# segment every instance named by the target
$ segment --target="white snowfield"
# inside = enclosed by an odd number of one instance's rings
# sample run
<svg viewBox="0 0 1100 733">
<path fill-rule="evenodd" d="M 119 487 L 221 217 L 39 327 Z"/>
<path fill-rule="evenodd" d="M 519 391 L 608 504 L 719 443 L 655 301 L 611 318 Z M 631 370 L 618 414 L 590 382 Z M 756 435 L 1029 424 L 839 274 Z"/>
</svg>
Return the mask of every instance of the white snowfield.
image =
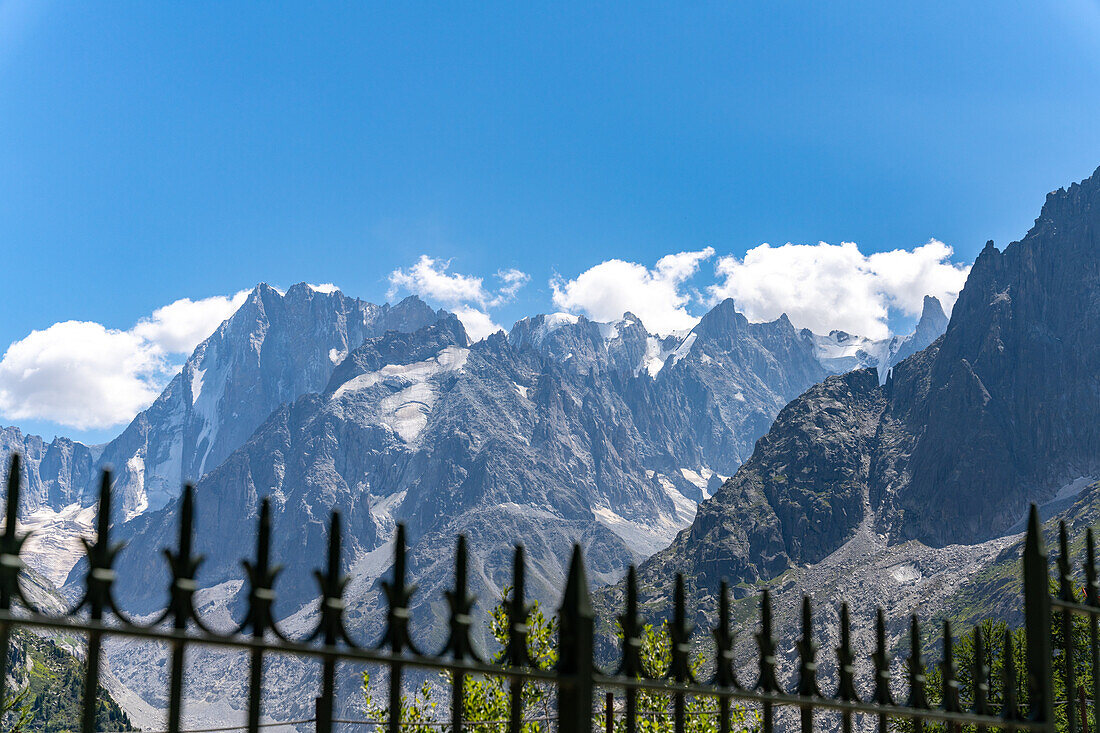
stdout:
<svg viewBox="0 0 1100 733">
<path fill-rule="evenodd" d="M 432 409 L 438 397 L 438 389 L 432 378 L 441 373 L 459 371 L 465 365 L 469 352 L 469 348 L 449 346 L 430 359 L 405 365 L 387 365 L 376 371 L 356 376 L 342 385 L 334 392 L 332 399 L 340 399 L 344 396 L 369 389 L 379 384 L 385 384 L 397 390 L 392 394 L 381 399 L 378 404 L 378 414 L 381 421 L 407 443 L 414 442 L 426 425 Z"/>
</svg>

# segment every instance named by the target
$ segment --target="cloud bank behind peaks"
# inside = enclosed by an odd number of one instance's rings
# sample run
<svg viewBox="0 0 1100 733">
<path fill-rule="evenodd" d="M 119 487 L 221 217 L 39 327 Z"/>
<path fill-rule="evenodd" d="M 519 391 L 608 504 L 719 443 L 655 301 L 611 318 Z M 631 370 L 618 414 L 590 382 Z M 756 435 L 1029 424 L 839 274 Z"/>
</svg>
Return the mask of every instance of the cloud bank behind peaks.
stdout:
<svg viewBox="0 0 1100 733">
<path fill-rule="evenodd" d="M 443 305 L 458 317 L 472 340 L 478 341 L 503 328 L 494 322 L 488 311 L 512 300 L 520 289 L 530 281 L 529 275 L 515 268 L 498 270 L 495 276 L 502 284 L 495 291 L 486 287 L 483 278 L 449 271 L 450 263 L 422 254 L 415 264 L 407 269 L 398 268 L 389 275 L 390 287 L 387 296 L 392 299 L 404 290 Z"/>
<path fill-rule="evenodd" d="M 170 356 L 176 354 L 188 354 L 244 302 L 248 290 L 232 296 L 217 296 L 196 301 L 185 298 L 160 308 L 128 330 L 109 329 L 94 321 L 64 321 L 34 332 L 11 344 L 0 360 L 0 415 L 11 420 L 47 420 L 81 430 L 107 428 L 128 422 L 136 413 L 150 405 L 177 369 Z"/>
<path fill-rule="evenodd" d="M 592 267 L 573 279 L 554 278 L 551 282 L 554 305 L 563 310 L 584 314 L 593 320 L 602 322 L 618 320 L 627 311 L 634 313 L 650 331 L 665 334 L 693 327 L 699 319 L 689 313 L 687 308 L 693 297 L 684 287 L 697 272 L 702 262 L 713 256 L 714 248 L 708 247 L 702 250 L 682 252 L 663 256 L 652 270 L 643 265 L 618 259 L 611 259 Z"/>
<path fill-rule="evenodd" d="M 900 249 L 864 255 L 855 243 L 772 246 L 766 243 L 749 250 L 742 259 L 730 255 L 719 258 L 715 270 L 718 282 L 708 288 L 711 304 L 730 297 L 751 321 L 771 321 L 785 312 L 794 324 L 821 333 L 837 329 L 872 338 L 884 338 L 890 335 L 888 320 L 891 308 L 909 316 L 919 316 L 925 294 L 937 297 L 949 314 L 968 274 L 971 266 L 951 263 L 952 247 L 933 239 L 911 250 Z"/>
</svg>

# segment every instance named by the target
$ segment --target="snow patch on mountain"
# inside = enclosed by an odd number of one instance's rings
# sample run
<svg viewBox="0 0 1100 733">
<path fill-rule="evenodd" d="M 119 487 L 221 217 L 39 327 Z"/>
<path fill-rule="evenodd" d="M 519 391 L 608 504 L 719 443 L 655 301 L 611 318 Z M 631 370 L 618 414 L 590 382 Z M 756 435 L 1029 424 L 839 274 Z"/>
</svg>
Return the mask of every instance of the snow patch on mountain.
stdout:
<svg viewBox="0 0 1100 733">
<path fill-rule="evenodd" d="M 72 568 L 85 552 L 78 538 L 91 535 L 96 519 L 96 508 L 92 506 L 85 507 L 77 502 L 57 510 L 44 506 L 22 519 L 19 524 L 20 531 L 30 533 L 21 555 L 30 567 L 40 573 L 57 586 L 62 585 Z"/>
</svg>

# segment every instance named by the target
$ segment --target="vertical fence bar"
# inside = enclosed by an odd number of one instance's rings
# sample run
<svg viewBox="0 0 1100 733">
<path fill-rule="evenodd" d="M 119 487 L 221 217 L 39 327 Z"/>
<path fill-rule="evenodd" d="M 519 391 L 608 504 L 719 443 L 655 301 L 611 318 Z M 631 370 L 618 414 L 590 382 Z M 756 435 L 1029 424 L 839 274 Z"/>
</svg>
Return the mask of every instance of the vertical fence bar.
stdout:
<svg viewBox="0 0 1100 733">
<path fill-rule="evenodd" d="M 348 579 L 340 573 L 340 561 L 342 538 L 339 512 L 333 511 L 330 517 L 330 525 L 326 573 L 315 572 L 322 594 L 320 628 L 321 641 L 327 649 L 333 649 L 338 642 L 342 626 L 342 617 L 345 606 L 342 596 Z M 316 733 L 331 733 L 333 727 L 334 707 L 336 692 L 336 656 L 330 653 L 325 655 L 322 662 L 322 677 L 320 694 L 316 701 Z"/>
<path fill-rule="evenodd" d="M 673 622 L 670 627 L 671 655 L 671 671 L 673 680 L 679 684 L 690 683 L 694 681 L 690 663 L 691 647 L 691 636 L 694 626 L 688 621 L 686 607 L 686 594 L 683 575 L 677 572 L 674 593 L 674 607 Z M 684 733 L 686 726 L 686 701 L 684 692 L 677 692 L 674 696 L 674 733 Z"/>
<path fill-rule="evenodd" d="M 1046 724 L 1049 730 L 1054 731 L 1053 692 L 1051 661 L 1051 605 L 1049 593 L 1049 579 L 1048 558 L 1043 540 L 1040 520 L 1037 505 L 1031 504 L 1023 557 L 1024 610 L 1027 648 L 1027 669 L 1029 716 L 1032 721 Z"/>
<path fill-rule="evenodd" d="M 624 611 L 619 619 L 623 634 L 622 659 L 620 673 L 625 677 L 632 680 L 641 677 L 643 673 L 641 661 L 641 632 L 642 626 L 638 613 L 636 568 L 632 565 L 628 569 L 626 584 L 626 599 Z M 624 719 L 627 733 L 637 733 L 637 688 L 627 687 L 624 691 Z"/>
<path fill-rule="evenodd" d="M 274 599 L 273 584 L 279 568 L 270 566 L 271 513 L 270 499 L 266 497 L 261 502 L 259 515 L 256 558 L 255 563 L 243 562 L 250 584 L 247 626 L 251 627 L 251 634 L 254 640 L 263 641 L 270 619 Z M 247 724 L 249 733 L 258 733 L 260 727 L 263 689 L 263 649 L 255 648 L 250 652 Z"/>
<path fill-rule="evenodd" d="M 1073 711 L 1073 705 L 1076 698 L 1076 678 L 1073 631 L 1073 613 L 1063 608 L 1061 615 L 1064 673 L 1064 690 L 1066 701 L 1066 733 L 1077 733 L 1077 717 Z M 1074 603 L 1075 598 L 1073 590 L 1072 567 L 1069 551 L 1067 533 L 1065 522 L 1059 522 L 1059 556 L 1058 560 L 1059 592 L 1061 600 Z"/>
<path fill-rule="evenodd" d="M 757 636 L 757 641 L 759 653 L 759 671 L 758 686 L 761 691 L 772 693 L 779 691 L 779 686 L 776 678 L 775 659 L 776 644 L 772 634 L 772 612 L 769 589 L 765 589 L 762 594 L 761 607 L 761 629 Z M 770 733 L 774 728 L 774 711 L 772 702 L 763 702 L 762 707 L 762 721 L 764 733 Z"/>
<path fill-rule="evenodd" d="M 718 624 L 714 632 L 716 648 L 716 682 L 719 689 L 719 733 L 730 733 L 730 699 L 728 691 L 738 686 L 734 670 L 733 658 L 734 638 L 730 630 L 730 614 L 727 583 L 724 579 L 720 585 L 718 604 Z"/>
<path fill-rule="evenodd" d="M 112 562 L 118 548 L 111 548 L 109 536 L 110 510 L 110 471 L 102 471 L 98 501 L 97 532 L 95 543 L 84 541 L 89 561 L 89 570 L 87 580 L 87 594 L 89 613 L 89 620 L 97 624 L 102 622 L 109 599 L 110 587 L 113 580 Z M 82 733 L 94 733 L 98 703 L 102 632 L 93 629 L 88 635 L 82 722 Z"/>
<path fill-rule="evenodd" d="M 406 649 L 413 647 L 409 633 L 409 613 L 408 606 L 411 596 L 416 591 L 416 586 L 407 583 L 407 554 L 406 531 L 404 524 L 398 523 L 396 528 L 394 561 L 392 582 L 383 582 L 382 586 L 388 601 L 387 623 L 385 635 L 382 643 L 383 647 L 388 646 L 393 655 L 393 660 L 389 665 L 388 697 L 389 701 L 387 727 L 388 733 L 399 733 L 401 726 L 401 689 L 403 669 L 404 665 L 400 660 Z"/>
<path fill-rule="evenodd" d="M 926 688 L 927 679 L 922 657 L 920 629 L 917 614 L 912 614 L 910 620 L 910 656 L 908 662 L 909 696 L 907 702 L 907 706 L 916 710 L 925 710 L 929 707 Z M 912 716 L 911 720 L 914 733 L 922 733 L 924 729 L 924 719 L 919 713 Z"/>
<path fill-rule="evenodd" d="M 472 624 L 471 611 L 476 599 L 468 593 L 467 548 L 465 535 L 459 535 L 457 542 L 455 561 L 455 586 L 453 591 L 448 591 L 446 595 L 450 608 L 450 637 L 443 653 L 450 652 L 455 662 L 460 664 L 474 656 L 469 634 Z M 451 730 L 455 733 L 459 733 L 463 728 L 465 697 L 465 675 L 460 669 L 454 672 L 451 694 Z"/>
<path fill-rule="evenodd" d="M 509 613 L 509 638 L 506 657 L 509 666 L 515 668 L 529 667 L 531 662 L 528 650 L 528 618 L 531 611 L 525 600 L 525 558 L 523 545 L 517 545 L 514 552 L 512 596 Z M 522 725 L 523 715 L 523 677 L 515 676 L 509 680 L 510 696 L 510 705 L 508 729 L 511 733 L 518 733 Z"/>
<path fill-rule="evenodd" d="M 192 596 L 196 589 L 194 576 L 201 559 L 192 557 L 192 545 L 194 506 L 193 487 L 185 484 L 181 501 L 180 524 L 176 553 L 165 550 L 172 575 L 170 590 L 170 605 L 174 631 L 185 632 L 192 612 Z M 168 733 L 178 733 L 181 729 L 185 652 L 186 643 L 176 639 L 171 645 L 171 655 L 168 702 Z"/>
<path fill-rule="evenodd" d="M 614 733 L 614 692 L 607 692 L 605 696 L 605 733 Z"/>
<path fill-rule="evenodd" d="M 802 603 L 802 638 L 798 645 L 800 657 L 800 672 L 798 690 L 798 694 L 809 701 L 800 708 L 801 730 L 805 733 L 811 733 L 813 726 L 813 699 L 821 696 L 816 677 L 817 668 L 816 655 L 818 645 L 813 641 L 812 630 L 812 612 L 810 596 L 804 596 Z"/>
<path fill-rule="evenodd" d="M 17 536 L 17 518 L 21 475 L 20 454 L 12 453 L 8 475 L 4 533 L 0 541 L 0 611 L 6 613 L 11 610 L 12 603 L 17 594 L 18 577 L 23 565 L 19 558 L 19 554 L 23 540 Z M 11 626 L 6 620 L 0 623 L 0 704 L 6 702 L 6 675 L 10 646 Z"/>
<path fill-rule="evenodd" d="M 838 661 L 838 681 L 837 698 L 846 702 L 858 702 L 859 698 L 855 686 L 855 659 L 851 644 L 850 619 L 848 604 L 844 602 L 841 606 L 840 617 L 840 628 L 841 641 L 836 650 Z M 843 733 L 852 733 L 852 712 L 845 710 L 842 715 L 842 727 Z"/>
<path fill-rule="evenodd" d="M 559 731 L 592 731 L 592 722 L 594 655 L 594 618 L 580 546 L 575 544 L 570 565 L 568 579 L 559 616 L 559 659 L 560 689 L 558 697 Z"/>
<path fill-rule="evenodd" d="M 983 716 L 988 714 L 988 704 L 989 686 L 988 682 L 989 668 L 986 663 L 984 638 L 980 626 L 975 626 L 974 631 L 972 670 L 972 709 L 975 714 Z M 983 733 L 989 729 L 985 726 L 976 726 L 976 733 Z"/>
<path fill-rule="evenodd" d="M 1100 614 L 1100 585 L 1097 578 L 1095 545 L 1093 532 L 1091 527 L 1086 530 L 1086 574 L 1085 599 L 1091 610 L 1089 614 L 1090 636 L 1090 660 L 1093 684 L 1092 691 L 1093 731 L 1100 733 L 1100 623 L 1098 623 L 1098 614 Z"/>
<path fill-rule="evenodd" d="M 876 649 L 872 656 L 875 672 L 874 701 L 881 705 L 894 705 L 894 699 L 890 689 L 890 664 L 891 660 L 888 654 L 886 637 L 885 618 L 883 610 L 880 606 L 877 610 L 876 619 Z M 878 718 L 880 733 L 887 733 L 888 727 L 888 717 L 884 714 L 880 714 Z"/>
</svg>

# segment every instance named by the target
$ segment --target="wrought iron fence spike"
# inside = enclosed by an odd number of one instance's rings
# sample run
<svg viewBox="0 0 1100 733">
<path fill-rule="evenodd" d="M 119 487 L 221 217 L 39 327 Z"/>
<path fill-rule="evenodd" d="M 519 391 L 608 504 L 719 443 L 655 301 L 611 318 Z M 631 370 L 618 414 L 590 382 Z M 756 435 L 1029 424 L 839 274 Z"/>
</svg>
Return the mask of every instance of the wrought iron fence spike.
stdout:
<svg viewBox="0 0 1100 733">
<path fill-rule="evenodd" d="M 674 680 L 680 683 L 694 681 L 690 665 L 691 647 L 691 635 L 694 630 L 694 626 L 687 618 L 686 592 L 684 578 L 682 573 L 677 573 L 675 577 L 674 594 L 674 610 L 672 623 L 669 629 L 671 645 L 671 660 L 670 671 Z"/>
<path fill-rule="evenodd" d="M 908 661 L 909 695 L 907 706 L 918 709 L 927 709 L 929 706 L 927 698 L 927 682 L 926 671 L 923 661 L 921 643 L 922 643 L 918 616 L 914 612 L 910 619 L 910 656 Z"/>
<path fill-rule="evenodd" d="M 387 626 L 382 646 L 388 646 L 395 654 L 401 654 L 406 649 L 416 651 L 409 632 L 409 614 L 408 605 L 417 588 L 415 584 L 407 584 L 407 552 L 406 529 L 404 523 L 397 523 L 394 542 L 394 560 L 392 581 L 383 581 L 382 586 L 388 601 Z"/>
<path fill-rule="evenodd" d="M 843 701 L 854 702 L 859 700 L 855 685 L 855 658 L 851 645 L 851 629 L 849 608 L 847 602 L 842 602 L 840 613 L 840 644 L 836 649 L 838 661 L 838 680 L 837 698 Z"/>
<path fill-rule="evenodd" d="M 644 674 L 641 661 L 641 636 L 642 624 L 638 614 L 637 581 L 636 567 L 632 564 L 628 569 L 625 590 L 625 601 L 623 613 L 619 617 L 623 637 L 622 642 L 622 657 L 619 673 L 629 678 L 636 678 Z"/>
<path fill-rule="evenodd" d="M 1072 564 L 1069 547 L 1066 524 L 1064 520 L 1059 522 L 1059 556 L 1058 560 L 1059 580 L 1059 591 L 1061 599 L 1067 601 L 1076 601 L 1073 589 Z"/>
<path fill-rule="evenodd" d="M 813 639 L 812 626 L 812 611 L 811 600 L 808 595 L 804 595 L 802 601 L 802 637 L 798 644 L 800 660 L 798 694 L 807 697 L 817 697 L 821 696 L 816 674 L 818 667 L 816 656 L 819 646 Z"/>
<path fill-rule="evenodd" d="M 890 665 L 891 659 L 889 655 L 887 645 L 885 615 L 883 610 L 880 606 L 876 611 L 876 648 L 872 656 L 875 673 L 875 682 L 873 698 L 877 703 L 885 705 L 894 705 L 894 700 L 890 687 Z"/>
<path fill-rule="evenodd" d="M 7 479 L 7 489 L 5 518 L 6 524 L 3 536 L 0 540 L 0 611 L 9 612 L 13 601 L 18 593 L 18 580 L 23 564 L 19 557 L 22 541 L 17 534 L 17 519 L 21 477 L 20 454 L 12 452 Z M 0 702 L 7 700 L 6 687 L 10 645 L 11 625 L 5 623 L 0 625 Z"/>
<path fill-rule="evenodd" d="M 7 489 L 4 533 L 0 540 L 0 610 L 8 610 L 18 595 L 19 574 L 25 566 L 19 556 L 24 542 L 29 534 L 19 535 L 17 531 L 21 481 L 21 457 L 19 453 L 12 453 L 7 480 Z"/>
<path fill-rule="evenodd" d="M 1027 667 L 1029 715 L 1033 721 L 1050 724 L 1054 720 L 1051 645 L 1051 603 L 1049 587 L 1049 564 L 1043 536 L 1038 506 L 1033 503 L 1030 508 L 1023 557 L 1024 613 L 1027 644 Z"/>
<path fill-rule="evenodd" d="M 122 545 L 112 546 L 109 537 L 111 506 L 111 473 L 105 468 L 101 473 L 101 479 L 98 500 L 97 533 L 94 541 L 84 540 L 89 567 L 86 583 L 86 599 L 90 619 L 97 623 L 102 621 L 105 610 L 111 606 L 110 592 L 114 577 L 112 566 L 115 557 Z M 98 700 L 101 645 L 102 631 L 93 631 L 88 635 L 83 696 L 82 733 L 91 733 L 95 730 Z"/>
<path fill-rule="evenodd" d="M 1072 611 L 1063 608 L 1060 614 L 1062 635 L 1061 641 L 1064 685 L 1064 694 L 1071 712 L 1066 715 L 1067 733 L 1076 733 L 1078 720 L 1072 709 L 1073 702 L 1077 699 L 1076 681 L 1074 628 Z M 1058 559 L 1059 593 L 1061 600 L 1072 603 L 1076 601 L 1073 585 L 1072 566 L 1066 524 L 1063 519 L 1059 524 L 1059 555 Z"/>
<path fill-rule="evenodd" d="M 971 673 L 973 713 L 984 716 L 989 713 L 988 705 L 989 691 L 989 678 L 990 670 L 985 658 L 985 641 L 980 626 L 976 625 L 973 630 L 974 638 L 972 669 Z"/>
<path fill-rule="evenodd" d="M 734 668 L 734 655 L 735 635 L 731 632 L 729 596 L 728 584 L 726 580 L 721 580 L 718 601 L 718 618 L 717 625 L 713 633 L 716 647 L 716 672 L 715 681 L 718 686 L 724 688 L 740 688 Z"/>
<path fill-rule="evenodd" d="M 759 654 L 759 669 L 758 688 L 765 692 L 779 692 L 779 686 L 776 677 L 776 663 L 775 656 L 776 644 L 772 634 L 772 613 L 770 593 L 768 589 L 764 589 L 761 601 L 761 631 L 756 635 Z"/>
<path fill-rule="evenodd" d="M 580 731 L 592 730 L 592 704 L 594 688 L 594 616 L 580 545 L 574 544 L 565 591 L 559 613 L 559 673 L 567 678 L 566 684 L 561 687 L 558 698 L 559 730 Z"/>
<path fill-rule="evenodd" d="M 462 661 L 468 658 L 478 659 L 470 638 L 470 632 L 473 622 L 470 614 L 476 601 L 475 597 L 468 592 L 468 559 L 467 540 L 465 535 L 458 535 L 455 556 L 455 589 L 444 592 L 450 611 L 449 616 L 450 634 L 442 654 L 450 653 L 456 661 Z"/>
<path fill-rule="evenodd" d="M 951 712 L 960 712 L 959 688 L 957 678 L 957 670 L 954 659 L 953 640 L 950 620 L 943 620 L 943 659 L 941 668 L 942 688 L 941 696 L 944 710 Z"/>
<path fill-rule="evenodd" d="M 194 557 L 193 552 L 194 491 L 190 484 L 185 484 L 181 495 L 180 520 L 176 552 L 165 549 L 164 554 L 168 562 L 171 574 L 169 593 L 170 600 L 168 613 L 173 619 L 173 627 L 179 630 L 186 629 L 188 620 L 195 617 L 193 598 L 196 588 L 194 581 L 195 573 L 202 560 L 202 556 Z"/>
<path fill-rule="evenodd" d="M 5 550 L 14 544 L 16 533 L 20 494 L 21 472 L 21 457 L 19 453 L 13 452 L 10 459 L 9 470 L 7 478 L 7 488 L 4 537 L 5 541 Z"/>
<path fill-rule="evenodd" d="M 526 603 L 525 586 L 525 551 L 523 545 L 516 545 L 513 554 L 513 580 L 509 604 L 508 627 L 508 642 L 505 655 L 507 663 L 514 667 L 530 666 L 527 640 L 529 629 L 527 622 L 532 608 Z"/>
</svg>

